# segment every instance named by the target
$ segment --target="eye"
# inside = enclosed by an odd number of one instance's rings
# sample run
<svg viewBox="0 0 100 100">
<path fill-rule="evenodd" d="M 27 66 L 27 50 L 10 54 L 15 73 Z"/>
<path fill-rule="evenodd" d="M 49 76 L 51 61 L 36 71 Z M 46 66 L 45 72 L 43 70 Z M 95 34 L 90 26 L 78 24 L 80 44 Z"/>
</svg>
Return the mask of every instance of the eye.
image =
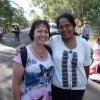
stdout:
<svg viewBox="0 0 100 100">
<path fill-rule="evenodd" d="M 69 24 L 65 24 L 65 28 L 68 28 L 72 25 Z"/>
<path fill-rule="evenodd" d="M 40 33 L 43 31 L 41 30 L 36 31 L 39 33 Z"/>
<path fill-rule="evenodd" d="M 44 32 L 44 33 L 48 34 L 49 33 L 46 29 Z"/>
<path fill-rule="evenodd" d="M 60 26 L 57 28 L 62 29 L 63 29 L 63 26 Z"/>
</svg>

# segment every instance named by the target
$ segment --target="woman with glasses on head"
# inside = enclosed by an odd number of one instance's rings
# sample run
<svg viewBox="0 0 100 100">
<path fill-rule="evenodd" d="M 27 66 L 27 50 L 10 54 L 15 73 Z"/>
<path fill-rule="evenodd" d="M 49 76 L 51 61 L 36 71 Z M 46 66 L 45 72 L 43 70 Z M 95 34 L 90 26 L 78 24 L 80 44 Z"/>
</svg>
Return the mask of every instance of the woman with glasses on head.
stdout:
<svg viewBox="0 0 100 100">
<path fill-rule="evenodd" d="M 54 75 L 53 73 L 52 90 L 52 99 L 55 100 L 62 100 L 63 97 L 63 100 L 82 100 L 82 98 L 84 94 L 86 88 L 88 76 L 89 74 L 89 67 L 91 63 L 90 50 L 89 46 L 86 40 L 81 38 L 78 36 L 74 35 L 75 31 L 76 24 L 74 19 L 73 16 L 67 13 L 64 13 L 57 17 L 56 22 L 58 30 L 58 31 L 60 35 L 56 35 L 51 37 L 48 42 L 48 46 L 52 49 L 52 55 L 55 68 Z"/>
<path fill-rule="evenodd" d="M 90 49 L 88 44 L 86 40 L 81 38 L 80 37 L 75 35 L 75 29 L 76 25 L 75 20 L 72 15 L 68 14 L 69 13 L 64 13 L 57 17 L 56 22 L 58 30 L 58 31 L 60 35 L 55 35 L 51 37 L 47 43 L 47 44 L 52 50 L 52 55 L 53 61 L 55 68 L 52 79 L 52 100 L 62 100 L 63 97 L 63 100 L 82 100 L 82 98 L 84 94 L 86 88 L 88 76 L 89 74 L 89 67 L 92 61 L 90 55 Z"/>
</svg>

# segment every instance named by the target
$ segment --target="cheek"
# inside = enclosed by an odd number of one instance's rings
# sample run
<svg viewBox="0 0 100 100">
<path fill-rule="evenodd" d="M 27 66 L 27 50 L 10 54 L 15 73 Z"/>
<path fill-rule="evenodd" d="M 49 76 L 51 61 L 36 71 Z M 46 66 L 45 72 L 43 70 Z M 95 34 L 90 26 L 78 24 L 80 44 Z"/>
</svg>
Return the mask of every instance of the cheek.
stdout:
<svg viewBox="0 0 100 100">
<path fill-rule="evenodd" d="M 62 30 L 58 29 L 58 31 L 61 35 L 62 34 Z"/>
<path fill-rule="evenodd" d="M 47 34 L 47 37 L 50 38 L 50 34 Z"/>
<path fill-rule="evenodd" d="M 35 39 L 39 37 L 40 36 L 36 33 L 34 33 L 33 38 Z"/>
<path fill-rule="evenodd" d="M 73 26 L 69 28 L 69 30 L 74 31 L 75 29 Z"/>
</svg>

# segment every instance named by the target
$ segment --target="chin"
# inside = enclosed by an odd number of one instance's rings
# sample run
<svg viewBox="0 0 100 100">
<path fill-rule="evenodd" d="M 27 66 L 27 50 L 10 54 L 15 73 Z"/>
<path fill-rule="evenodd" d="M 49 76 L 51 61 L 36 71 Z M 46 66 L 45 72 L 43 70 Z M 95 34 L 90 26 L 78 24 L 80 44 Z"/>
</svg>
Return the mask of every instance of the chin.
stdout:
<svg viewBox="0 0 100 100">
<path fill-rule="evenodd" d="M 40 42 L 38 43 L 40 44 L 44 44 L 48 41 L 42 41 Z"/>
<path fill-rule="evenodd" d="M 64 36 L 66 35 L 62 36 L 62 38 L 66 38 L 66 39 L 70 38 L 70 35 L 68 35 Z"/>
</svg>

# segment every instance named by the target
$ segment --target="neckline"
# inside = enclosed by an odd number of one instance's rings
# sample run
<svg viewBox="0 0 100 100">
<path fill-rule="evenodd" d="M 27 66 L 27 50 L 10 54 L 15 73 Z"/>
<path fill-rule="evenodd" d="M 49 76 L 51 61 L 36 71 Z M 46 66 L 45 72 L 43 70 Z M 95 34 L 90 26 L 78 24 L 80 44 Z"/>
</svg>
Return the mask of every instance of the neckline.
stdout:
<svg viewBox="0 0 100 100">
<path fill-rule="evenodd" d="M 63 44 L 66 49 L 67 47 L 68 52 L 73 51 L 77 48 L 78 43 L 77 40 L 77 36 L 75 36 L 76 44 L 77 45 L 73 48 L 72 49 L 68 48 L 67 44 L 66 46 L 63 40 L 62 39 L 61 37 L 62 44 Z"/>
<path fill-rule="evenodd" d="M 31 49 L 31 45 L 28 45 L 27 48 L 28 49 L 30 54 L 32 57 L 32 59 L 35 59 L 41 62 L 44 62 L 48 60 L 49 56 L 50 55 L 47 55 L 47 58 L 42 60 L 38 58 L 32 53 Z M 48 50 L 47 53 L 48 54 Z"/>
</svg>

